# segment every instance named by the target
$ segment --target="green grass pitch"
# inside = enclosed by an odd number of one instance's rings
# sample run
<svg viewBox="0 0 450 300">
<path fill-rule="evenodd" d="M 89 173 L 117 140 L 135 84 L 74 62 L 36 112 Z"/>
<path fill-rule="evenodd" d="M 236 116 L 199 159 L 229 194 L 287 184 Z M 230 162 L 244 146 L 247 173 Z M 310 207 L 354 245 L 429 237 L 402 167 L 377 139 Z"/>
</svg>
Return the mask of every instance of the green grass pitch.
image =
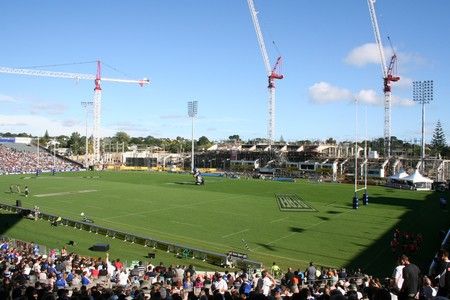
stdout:
<svg viewBox="0 0 450 300">
<path fill-rule="evenodd" d="M 129 172 L 82 172 L 64 174 L 33 176 L 0 176 L 0 202 L 12 204 L 20 198 L 24 207 L 33 208 L 36 204 L 44 212 L 79 220 L 81 211 L 94 220 L 95 224 L 175 243 L 222 253 L 233 251 L 247 253 L 250 259 L 260 261 L 269 266 L 274 262 L 284 267 L 305 268 L 310 261 L 323 266 L 355 268 L 360 267 L 368 273 L 389 276 L 396 262 L 389 244 L 394 228 L 423 234 L 424 241 L 419 251 L 412 258 L 424 268 L 439 245 L 438 232 L 450 225 L 448 211 L 440 210 L 437 193 L 395 190 L 382 187 L 369 187 L 369 206 L 363 206 L 361 200 L 359 210 L 352 209 L 353 185 L 328 183 L 262 181 L 250 179 L 231 179 L 215 177 L 205 177 L 205 186 L 195 186 L 192 176 L 184 174 Z M 56 229 L 47 223 L 24 220 L 27 224 L 8 229 L 2 224 L 1 234 L 35 239 L 43 243 L 56 244 L 59 237 L 63 241 L 72 239 L 70 228 L 55 236 Z M 111 250 L 119 257 L 141 256 L 137 245 L 132 249 L 124 244 L 111 244 Z M 290 200 L 285 201 L 281 210 L 276 195 L 291 195 L 299 206 L 305 205 L 314 209 L 302 211 L 285 209 Z M 96 236 L 92 233 L 82 232 L 75 234 L 82 246 L 100 240 L 112 241 L 108 238 Z M 31 194 L 27 199 L 22 195 L 9 193 L 10 184 L 28 185 Z M 140 246 L 143 254 L 149 250 Z"/>
</svg>

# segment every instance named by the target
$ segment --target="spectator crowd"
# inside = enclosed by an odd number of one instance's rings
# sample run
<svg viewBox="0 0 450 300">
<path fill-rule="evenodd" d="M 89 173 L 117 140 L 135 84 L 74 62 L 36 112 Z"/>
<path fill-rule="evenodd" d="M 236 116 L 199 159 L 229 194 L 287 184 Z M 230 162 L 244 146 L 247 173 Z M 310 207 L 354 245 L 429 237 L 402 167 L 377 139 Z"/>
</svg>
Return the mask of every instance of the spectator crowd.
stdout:
<svg viewBox="0 0 450 300">
<path fill-rule="evenodd" d="M 47 151 L 41 149 L 38 155 L 37 151 L 21 150 L 9 147 L 4 144 L 0 144 L 0 175 L 5 174 L 19 174 L 36 173 L 38 170 L 44 172 L 51 172 L 78 171 L 79 167 L 75 164 L 65 160 L 55 157 Z"/>
<path fill-rule="evenodd" d="M 419 268 L 404 255 L 399 258 L 399 264 L 390 278 L 380 279 L 363 274 L 359 271 L 350 274 L 344 269 L 318 268 L 311 262 L 306 270 L 294 270 L 290 268 L 284 271 L 274 263 L 271 268 L 263 270 L 245 270 L 233 272 L 199 272 L 191 265 L 187 266 L 158 264 L 153 265 L 151 261 L 145 263 L 141 261 L 131 267 L 127 267 L 120 259 L 111 260 L 108 254 L 103 258 L 82 257 L 74 253 L 68 253 L 65 247 L 59 251 L 52 250 L 47 254 L 41 254 L 37 245 L 32 243 L 18 246 L 4 240 L 0 245 L 0 299 L 10 300 L 37 299 L 87 299 L 91 300 L 110 299 L 193 300 L 356 300 L 364 299 L 373 300 L 411 300 L 415 299 L 438 300 L 449 299 L 450 263 L 447 250 L 440 251 L 438 268 L 431 277 L 422 276 Z"/>
</svg>

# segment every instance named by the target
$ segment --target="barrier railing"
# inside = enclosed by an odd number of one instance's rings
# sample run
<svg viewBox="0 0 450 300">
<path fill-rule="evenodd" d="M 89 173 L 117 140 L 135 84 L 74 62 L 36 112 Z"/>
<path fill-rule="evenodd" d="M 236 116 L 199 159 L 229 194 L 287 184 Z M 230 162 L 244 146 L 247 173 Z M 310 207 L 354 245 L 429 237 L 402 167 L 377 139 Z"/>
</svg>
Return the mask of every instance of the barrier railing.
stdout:
<svg viewBox="0 0 450 300">
<path fill-rule="evenodd" d="M 55 225 L 59 225 L 70 226 L 82 230 L 88 231 L 96 234 L 100 234 L 113 239 L 121 239 L 121 240 L 168 252 L 174 253 L 179 257 L 200 259 L 209 263 L 225 267 L 229 265 L 228 255 L 210 251 L 194 248 L 187 246 L 156 239 L 127 232 L 113 229 L 97 225 L 87 219 L 84 221 L 75 220 L 60 216 L 39 212 L 38 217 L 51 222 Z M 18 206 L 0 203 L 0 209 L 16 213 L 25 216 L 29 215 L 34 217 L 34 210 Z M 259 262 L 247 259 L 243 259 L 237 260 L 233 259 L 234 266 L 241 268 L 256 269 L 261 268 L 262 264 Z"/>
</svg>

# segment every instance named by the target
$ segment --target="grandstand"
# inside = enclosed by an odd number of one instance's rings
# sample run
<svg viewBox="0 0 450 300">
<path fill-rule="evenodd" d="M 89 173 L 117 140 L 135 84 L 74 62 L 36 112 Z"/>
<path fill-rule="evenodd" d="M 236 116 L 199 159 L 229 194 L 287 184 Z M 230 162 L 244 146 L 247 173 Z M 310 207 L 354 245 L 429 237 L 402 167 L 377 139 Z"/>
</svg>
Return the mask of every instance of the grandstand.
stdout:
<svg viewBox="0 0 450 300">
<path fill-rule="evenodd" d="M 261 171 L 265 173 L 268 171 L 288 174 L 292 177 L 310 177 L 319 172 L 330 174 L 333 181 L 344 178 L 349 175 L 354 174 L 354 163 L 355 149 L 353 144 L 346 142 L 337 144 L 286 144 L 275 144 L 270 147 L 266 144 L 229 144 L 225 143 L 213 145 L 205 151 L 196 153 L 195 164 L 200 167 L 209 167 L 221 169 L 229 168 L 233 170 L 242 169 L 242 165 L 246 165 L 246 170 Z M 411 173 L 416 169 L 421 169 L 421 160 L 417 158 L 398 156 L 389 159 L 379 158 L 378 153 L 368 148 L 367 168 L 369 177 L 375 179 L 384 179 L 398 172 L 399 169 L 404 169 Z M 449 160 L 437 158 L 427 158 L 424 162 L 424 169 L 423 174 L 438 182 L 444 182 L 450 180 L 450 169 Z M 359 168 L 364 165 L 364 147 L 358 146 L 358 152 Z M 190 156 L 185 158 L 190 161 Z"/>
<path fill-rule="evenodd" d="M 5 174 L 27 174 L 41 172 L 55 172 L 78 171 L 81 169 L 81 165 L 78 163 L 55 153 L 51 153 L 48 149 L 31 144 L 31 139 L 17 138 L 17 140 L 13 138 L 14 139 L 0 139 L 0 175 Z"/>
</svg>

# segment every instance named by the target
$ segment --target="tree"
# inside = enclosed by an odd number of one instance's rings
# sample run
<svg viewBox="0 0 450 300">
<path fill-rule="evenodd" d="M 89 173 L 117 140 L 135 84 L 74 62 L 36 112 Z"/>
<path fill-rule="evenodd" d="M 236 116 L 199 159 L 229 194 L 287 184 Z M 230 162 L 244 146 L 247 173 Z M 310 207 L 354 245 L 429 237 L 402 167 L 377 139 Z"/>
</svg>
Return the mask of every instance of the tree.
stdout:
<svg viewBox="0 0 450 300">
<path fill-rule="evenodd" d="M 441 156 L 444 149 L 447 145 L 446 144 L 446 140 L 444 132 L 441 125 L 440 120 L 438 120 L 436 126 L 434 130 L 433 135 L 431 142 L 431 147 L 433 154 L 437 155 L 441 153 Z"/>
<path fill-rule="evenodd" d="M 85 150 L 85 148 L 81 148 L 83 144 L 85 147 L 85 143 L 78 132 L 73 132 L 70 137 L 67 141 L 67 147 L 69 147 L 70 148 L 73 155 L 75 155 L 84 154 Z"/>
<path fill-rule="evenodd" d="M 40 138 L 40 144 L 43 145 L 48 145 L 46 144 L 50 141 L 50 137 L 48 131 L 48 130 L 46 130 L 43 137 Z"/>
<path fill-rule="evenodd" d="M 146 145 L 151 146 L 157 146 L 161 144 L 160 140 L 152 136 L 147 136 L 144 141 Z"/>
<path fill-rule="evenodd" d="M 206 136 L 201 136 L 198 141 L 197 143 L 198 147 L 205 148 L 205 149 L 210 147 L 212 143 L 209 140 Z"/>
<path fill-rule="evenodd" d="M 69 138 L 68 136 L 64 135 L 59 135 L 61 136 L 57 136 L 56 139 L 59 144 L 59 147 L 62 148 L 66 148 L 68 147 L 67 142 Z"/>
<path fill-rule="evenodd" d="M 228 140 L 229 139 L 231 141 L 239 142 L 240 140 L 240 136 L 237 134 L 236 134 L 229 136 Z"/>
<path fill-rule="evenodd" d="M 325 141 L 327 143 L 325 144 L 330 144 L 335 145 L 336 144 L 336 140 L 331 137 L 329 138 Z"/>
<path fill-rule="evenodd" d="M 124 148 L 127 149 L 129 143 L 131 138 L 130 137 L 127 133 L 120 131 L 118 132 L 117 132 L 113 138 L 113 142 L 123 143 L 124 144 Z"/>
</svg>

